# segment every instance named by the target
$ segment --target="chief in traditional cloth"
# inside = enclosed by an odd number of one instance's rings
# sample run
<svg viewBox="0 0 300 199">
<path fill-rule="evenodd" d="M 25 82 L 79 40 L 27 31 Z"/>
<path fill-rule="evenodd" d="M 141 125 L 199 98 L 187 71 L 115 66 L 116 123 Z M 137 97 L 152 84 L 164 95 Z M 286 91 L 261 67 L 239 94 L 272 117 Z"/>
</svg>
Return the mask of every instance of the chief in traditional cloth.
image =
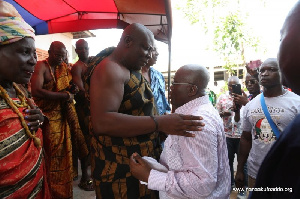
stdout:
<svg viewBox="0 0 300 199">
<path fill-rule="evenodd" d="M 73 180 L 72 145 L 78 149 L 79 154 L 79 158 L 87 156 L 89 152 L 79 125 L 73 101 L 64 99 L 50 99 L 46 96 L 40 98 L 37 94 L 37 89 L 36 85 L 40 77 L 45 75 L 38 73 L 42 70 L 43 66 L 45 70 L 53 75 L 49 81 L 44 80 L 42 84 L 42 89 L 53 94 L 70 96 L 70 82 L 72 78 L 68 67 L 66 63 L 62 62 L 58 65 L 54 67 L 54 71 L 52 74 L 52 66 L 50 66 L 52 55 L 50 52 L 51 48 L 50 46 L 49 54 L 49 58 L 43 61 L 38 62 L 35 72 L 31 80 L 32 86 L 32 93 L 36 102 L 43 112 L 49 119 L 50 125 L 50 134 L 44 136 L 47 141 L 45 148 L 48 158 L 47 164 L 49 165 L 49 185 L 52 197 L 55 198 L 73 198 Z M 59 47 L 64 46 L 61 42 L 56 42 Z"/>
<path fill-rule="evenodd" d="M 140 184 L 138 180 L 131 175 L 129 167 L 129 159 L 131 154 L 136 151 L 145 156 L 150 156 L 158 160 L 160 156 L 161 150 L 158 134 L 158 132 L 151 133 L 134 137 L 125 137 L 97 136 L 93 136 L 91 140 L 92 162 L 92 171 L 97 198 L 126 198 L 130 199 L 141 198 L 156 198 L 155 192 L 148 189 L 146 185 Z M 124 87 L 124 96 L 118 112 L 121 113 L 131 115 L 142 116 L 157 115 L 157 112 L 154 106 L 154 98 L 149 84 L 142 75 L 140 71 L 131 71 L 130 80 Z M 104 50 L 94 57 L 90 64 L 85 76 L 85 88 L 87 92 L 87 98 L 89 101 L 89 89 L 90 79 L 96 66 L 106 57 L 112 53 L 115 48 L 111 47 Z M 90 132 L 94 132 L 93 131 L 90 123 Z"/>
<path fill-rule="evenodd" d="M 17 64 L 24 64 L 25 60 L 28 62 L 26 68 L 33 70 L 36 60 L 34 42 L 34 31 L 21 17 L 14 7 L 10 4 L 0 0 L 0 93 L 0 198 L 26 198 L 49 199 L 50 195 L 47 184 L 44 156 L 43 153 L 43 136 L 39 121 L 34 122 L 36 127 L 34 131 L 30 130 L 32 126 L 27 124 L 34 124 L 28 120 L 28 113 L 24 113 L 27 108 L 30 112 L 37 110 L 35 106 L 28 97 L 26 90 L 15 83 L 28 83 L 30 75 L 24 78 L 24 76 L 20 77 L 10 76 L 7 74 L 15 74 L 19 73 L 16 65 L 8 66 L 12 59 L 18 60 Z M 20 49 L 24 44 L 28 44 L 30 58 L 23 55 L 15 57 L 15 48 Z M 17 97 L 10 97 L 15 92 Z M 44 118 L 38 110 L 40 117 Z M 13 54 L 7 54 L 7 50 Z M 20 61 L 20 57 L 25 59 Z M 24 65 L 21 69 L 24 70 Z M 14 45 L 12 48 L 10 45 Z"/>
</svg>

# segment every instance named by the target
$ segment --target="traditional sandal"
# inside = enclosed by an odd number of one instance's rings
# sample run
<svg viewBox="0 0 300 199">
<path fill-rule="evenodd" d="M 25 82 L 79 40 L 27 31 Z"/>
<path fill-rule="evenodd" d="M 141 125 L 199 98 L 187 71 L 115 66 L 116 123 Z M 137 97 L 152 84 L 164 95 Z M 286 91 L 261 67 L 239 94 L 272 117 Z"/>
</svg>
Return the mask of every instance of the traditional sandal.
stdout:
<svg viewBox="0 0 300 199">
<path fill-rule="evenodd" d="M 80 188 L 86 191 L 94 191 L 93 182 L 92 180 L 89 180 L 85 181 L 80 181 L 79 185 L 78 183 L 79 188 Z"/>
</svg>

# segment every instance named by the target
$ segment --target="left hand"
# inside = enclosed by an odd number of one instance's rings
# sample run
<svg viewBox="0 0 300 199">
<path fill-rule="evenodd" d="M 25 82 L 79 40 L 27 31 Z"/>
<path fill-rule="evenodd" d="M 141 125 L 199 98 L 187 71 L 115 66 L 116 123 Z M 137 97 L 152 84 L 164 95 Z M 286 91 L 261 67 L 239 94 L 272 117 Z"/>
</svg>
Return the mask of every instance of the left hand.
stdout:
<svg viewBox="0 0 300 199">
<path fill-rule="evenodd" d="M 42 125 L 44 121 L 44 116 L 42 114 L 41 110 L 36 106 L 35 106 L 31 100 L 32 99 L 27 99 L 27 102 L 30 107 L 30 109 L 27 109 L 25 110 L 26 116 L 24 117 L 27 122 L 28 120 L 27 124 L 30 130 L 33 131 L 37 131 Z"/>
<path fill-rule="evenodd" d="M 148 182 L 148 179 L 150 174 L 151 168 L 145 160 L 137 153 L 133 153 L 130 158 L 129 167 L 130 165 L 130 170 L 133 176 L 138 179 L 144 182 Z"/>
</svg>

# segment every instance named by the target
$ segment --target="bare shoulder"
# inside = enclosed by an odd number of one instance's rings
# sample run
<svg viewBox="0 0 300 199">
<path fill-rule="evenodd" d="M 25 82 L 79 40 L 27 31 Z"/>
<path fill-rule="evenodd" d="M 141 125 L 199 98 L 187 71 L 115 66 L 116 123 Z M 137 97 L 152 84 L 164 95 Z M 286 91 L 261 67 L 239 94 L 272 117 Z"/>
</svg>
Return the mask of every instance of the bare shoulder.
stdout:
<svg viewBox="0 0 300 199">
<path fill-rule="evenodd" d="M 80 75 L 82 71 L 83 72 L 85 68 L 85 66 L 81 63 L 77 61 L 72 67 L 71 71 L 72 75 L 73 73 L 76 74 L 80 73 Z"/>
<path fill-rule="evenodd" d="M 110 56 L 106 58 L 97 65 L 95 69 L 95 72 L 101 74 L 99 75 L 104 76 L 108 78 L 113 78 L 114 80 L 118 80 L 124 82 L 128 81 L 130 77 L 130 71 L 126 68 L 114 60 L 110 57 Z"/>
<path fill-rule="evenodd" d="M 46 63 L 43 61 L 38 61 L 35 67 L 35 71 L 41 73 L 39 72 L 43 72 L 44 73 L 46 69 Z"/>
</svg>

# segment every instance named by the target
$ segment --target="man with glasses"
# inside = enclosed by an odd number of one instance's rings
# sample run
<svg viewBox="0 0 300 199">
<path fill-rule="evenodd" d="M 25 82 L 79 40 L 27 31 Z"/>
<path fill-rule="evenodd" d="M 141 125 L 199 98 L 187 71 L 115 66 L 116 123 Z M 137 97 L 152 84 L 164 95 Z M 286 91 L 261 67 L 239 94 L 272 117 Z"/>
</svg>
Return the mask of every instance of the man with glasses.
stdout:
<svg viewBox="0 0 300 199">
<path fill-rule="evenodd" d="M 226 144 L 222 121 L 218 113 L 209 100 L 205 90 L 209 81 L 209 73 L 205 67 L 197 65 L 185 65 L 178 69 L 174 77 L 174 81 L 171 87 L 171 101 L 177 108 L 174 113 L 187 114 L 202 116 L 205 124 L 201 133 L 195 132 L 195 138 L 190 138 L 174 135 L 169 135 L 165 142 L 165 146 L 161 155 L 160 162 L 160 167 L 166 167 L 165 170 L 159 170 L 150 166 L 138 153 L 134 153 L 131 157 L 130 162 L 130 168 L 133 175 L 140 180 L 148 183 L 148 189 L 159 190 L 161 199 L 184 198 L 229 198 L 230 188 L 230 172 L 228 162 Z"/>
<path fill-rule="evenodd" d="M 244 106 L 250 101 L 255 98 L 259 93 L 260 95 L 260 86 L 258 81 L 255 77 L 248 73 L 247 72 L 245 83 L 246 87 L 250 94 L 247 97 L 243 90 L 243 95 L 240 95 L 233 93 L 234 98 L 234 102 L 239 105 Z"/>
<path fill-rule="evenodd" d="M 91 141 L 92 163 L 92 170 L 95 189 L 97 198 L 134 198 L 155 198 L 156 192 L 149 190 L 146 186 L 142 184 L 130 174 L 129 162 L 131 154 L 137 151 L 144 155 L 159 159 L 161 149 L 158 134 L 161 131 L 167 134 L 186 136 L 194 137 L 189 131 L 191 130 L 195 132 L 200 131 L 202 126 L 201 117 L 197 116 L 176 114 L 160 115 L 156 115 L 154 107 L 154 98 L 150 87 L 141 73 L 141 68 L 146 65 L 152 54 L 154 39 L 153 33 L 142 24 L 134 23 L 127 26 L 124 30 L 118 43 L 117 47 L 105 49 L 98 53 L 92 61 L 86 73 L 85 84 L 86 91 L 89 95 L 90 105 L 90 130 L 93 135 Z"/>
<path fill-rule="evenodd" d="M 238 159 L 238 163 L 236 177 L 235 176 L 236 187 L 241 188 L 244 186 L 244 180 L 245 176 L 243 170 L 248 158 L 248 182 L 249 188 L 253 188 L 255 184 L 255 178 L 256 180 L 258 170 L 264 158 L 274 143 L 279 138 L 277 138 L 266 117 L 262 108 L 261 101 L 262 94 L 268 111 L 280 134 L 295 117 L 300 112 L 300 97 L 294 93 L 283 88 L 281 80 L 281 73 L 278 64 L 277 59 L 273 58 L 269 58 L 259 67 L 259 79 L 260 83 L 263 88 L 263 92 L 247 104 L 244 109 L 243 132 L 241 138 Z"/>
<path fill-rule="evenodd" d="M 46 116 L 48 117 L 50 126 L 50 133 L 45 135 L 45 146 L 49 169 L 49 183 L 51 194 L 53 198 L 72 198 L 72 184 L 73 180 L 72 157 L 72 148 L 71 137 L 78 149 L 80 157 L 86 157 L 88 154 L 88 150 L 84 140 L 82 132 L 79 125 L 78 120 L 73 101 L 74 97 L 70 90 L 70 83 L 72 77 L 67 65 L 64 61 L 66 53 L 66 46 L 61 42 L 55 41 L 51 43 L 48 53 L 49 53 L 49 57 L 45 60 L 37 62 L 34 72 L 31 79 L 32 96 L 34 97 L 36 103 Z"/>
<path fill-rule="evenodd" d="M 260 94 L 260 87 L 259 83 L 256 78 L 251 75 L 248 73 L 247 72 L 246 77 L 245 83 L 247 90 L 248 90 L 250 94 L 249 93 L 248 100 L 250 101 L 254 98 L 259 94 Z"/>
</svg>

